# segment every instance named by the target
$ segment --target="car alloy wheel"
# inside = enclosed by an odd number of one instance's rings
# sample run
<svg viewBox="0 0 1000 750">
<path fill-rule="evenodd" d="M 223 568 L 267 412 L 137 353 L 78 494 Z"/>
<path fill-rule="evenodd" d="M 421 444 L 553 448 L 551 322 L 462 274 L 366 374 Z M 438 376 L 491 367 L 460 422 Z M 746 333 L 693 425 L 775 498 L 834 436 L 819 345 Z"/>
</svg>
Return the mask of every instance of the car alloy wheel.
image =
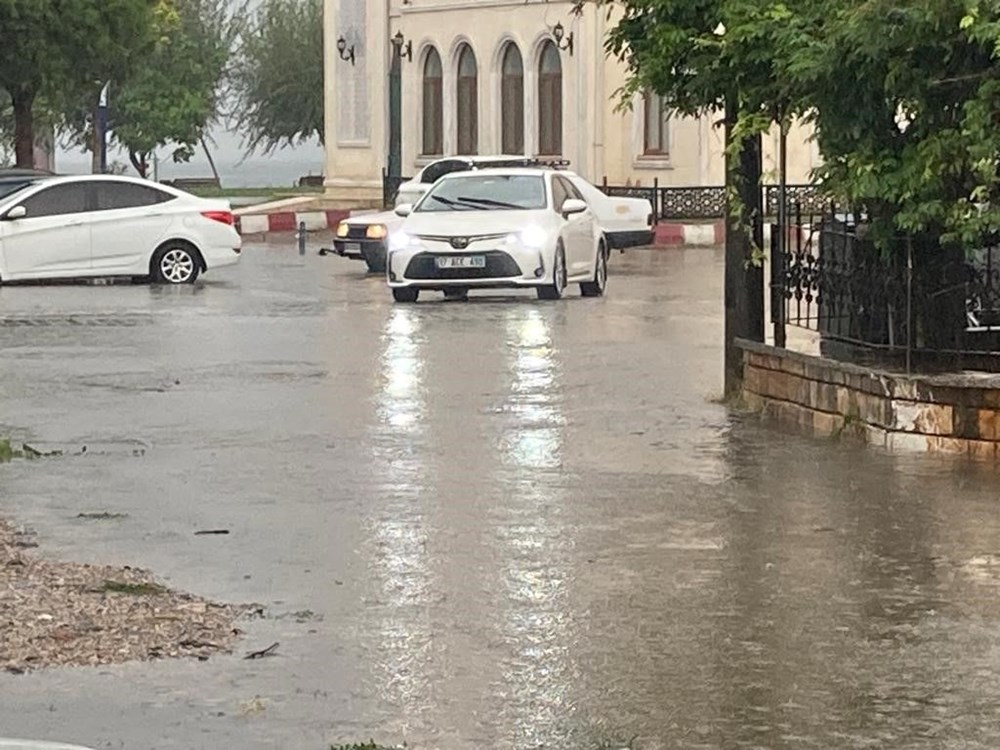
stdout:
<svg viewBox="0 0 1000 750">
<path fill-rule="evenodd" d="M 194 250 L 183 244 L 170 244 L 160 249 L 155 256 L 151 269 L 155 280 L 161 283 L 176 285 L 191 283 L 195 281 L 199 273 L 199 262 Z"/>
</svg>

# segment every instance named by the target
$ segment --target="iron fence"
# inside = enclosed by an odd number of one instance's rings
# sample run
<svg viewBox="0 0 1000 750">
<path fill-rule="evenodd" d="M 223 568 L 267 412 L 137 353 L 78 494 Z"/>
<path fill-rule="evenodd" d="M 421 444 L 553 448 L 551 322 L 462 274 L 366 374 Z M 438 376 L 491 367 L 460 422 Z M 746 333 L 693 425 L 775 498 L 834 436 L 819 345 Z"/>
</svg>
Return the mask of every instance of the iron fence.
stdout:
<svg viewBox="0 0 1000 750">
<path fill-rule="evenodd" d="M 835 207 L 828 213 L 803 219 L 802 205 L 797 205 L 784 231 L 776 223 L 771 226 L 771 310 L 776 345 L 785 346 L 785 325 L 818 332 L 823 352 L 843 359 L 871 359 L 857 352 L 883 352 L 910 368 L 915 358 L 928 362 L 976 362 L 975 368 L 1000 370 L 1000 360 L 993 355 L 1000 350 L 1000 244 L 996 238 L 987 238 L 980 248 L 970 253 L 944 250 L 927 237 L 897 237 L 881 252 L 866 233 L 867 225 L 848 212 L 838 214 Z M 781 236 L 787 239 L 782 249 Z"/>
<path fill-rule="evenodd" d="M 654 179 L 652 187 L 610 185 L 605 176 L 599 188 L 608 195 L 649 199 L 656 220 L 713 219 L 725 218 L 726 212 L 726 201 L 725 188 L 721 186 L 675 187 L 660 187 L 658 179 Z M 819 185 L 807 184 L 786 185 L 786 204 L 791 208 L 797 204 L 808 211 L 821 211 L 827 201 Z M 764 185 L 762 189 L 762 204 L 765 214 L 770 217 L 777 216 L 780 199 L 780 185 Z"/>
</svg>

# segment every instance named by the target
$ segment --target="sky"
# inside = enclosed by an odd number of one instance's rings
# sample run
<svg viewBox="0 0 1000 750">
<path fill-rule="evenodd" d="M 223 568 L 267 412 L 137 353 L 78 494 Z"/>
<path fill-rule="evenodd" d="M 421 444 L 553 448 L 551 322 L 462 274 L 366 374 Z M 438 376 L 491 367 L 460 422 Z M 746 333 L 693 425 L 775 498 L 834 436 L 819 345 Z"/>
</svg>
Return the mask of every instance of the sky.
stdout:
<svg viewBox="0 0 1000 750">
<path fill-rule="evenodd" d="M 223 185 L 227 187 L 282 187 L 294 185 L 301 176 L 322 174 L 324 166 L 323 150 L 316 139 L 300 147 L 279 150 L 268 156 L 259 153 L 246 156 L 240 134 L 231 132 L 224 123 L 214 127 L 210 133 L 209 148 L 218 168 Z M 213 173 L 201 148 L 189 163 L 175 164 L 171 161 L 172 146 L 158 151 L 158 178 L 162 180 L 178 177 L 210 177 Z M 56 156 L 56 171 L 63 173 L 89 173 L 91 168 L 90 153 L 60 148 Z M 124 152 L 111 151 L 108 158 L 109 163 L 118 162 L 129 167 L 129 173 L 134 173 Z M 260 4 L 263 0 L 250 0 L 248 5 L 252 8 Z M 232 0 L 232 6 L 243 5 L 243 0 Z"/>
</svg>

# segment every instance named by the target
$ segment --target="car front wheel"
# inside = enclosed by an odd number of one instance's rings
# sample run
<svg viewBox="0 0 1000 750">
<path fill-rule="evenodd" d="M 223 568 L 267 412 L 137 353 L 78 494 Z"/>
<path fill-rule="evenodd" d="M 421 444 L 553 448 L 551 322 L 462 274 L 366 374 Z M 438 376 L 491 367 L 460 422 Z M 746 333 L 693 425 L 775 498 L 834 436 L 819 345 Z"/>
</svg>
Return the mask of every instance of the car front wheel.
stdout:
<svg viewBox="0 0 1000 750">
<path fill-rule="evenodd" d="M 580 283 L 580 287 L 582 296 L 587 297 L 601 297 L 605 292 L 607 284 L 607 254 L 603 245 L 598 248 L 594 277 L 592 281 Z"/>
<path fill-rule="evenodd" d="M 200 270 L 200 264 L 195 251 L 190 246 L 180 243 L 170 243 L 160 248 L 154 256 L 151 268 L 153 280 L 158 283 L 176 285 L 193 283 L 198 277 Z"/>
<path fill-rule="evenodd" d="M 537 288 L 537 294 L 539 299 L 548 300 L 557 300 L 562 298 L 567 284 L 567 274 L 564 249 L 561 243 L 556 250 L 554 261 L 553 274 L 553 280 L 551 284 L 541 286 Z"/>
<path fill-rule="evenodd" d="M 391 289 L 394 301 L 404 303 L 414 303 L 418 300 L 419 294 L 419 289 L 407 287 L 396 287 Z"/>
</svg>

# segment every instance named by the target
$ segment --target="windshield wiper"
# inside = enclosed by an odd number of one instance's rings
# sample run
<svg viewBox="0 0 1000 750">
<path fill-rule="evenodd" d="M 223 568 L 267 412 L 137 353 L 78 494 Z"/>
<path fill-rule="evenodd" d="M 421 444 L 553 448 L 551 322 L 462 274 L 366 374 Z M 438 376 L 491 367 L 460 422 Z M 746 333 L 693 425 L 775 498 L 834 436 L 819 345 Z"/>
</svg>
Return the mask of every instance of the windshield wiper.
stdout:
<svg viewBox="0 0 1000 750">
<path fill-rule="evenodd" d="M 430 195 L 429 198 L 437 201 L 451 208 L 462 209 L 469 209 L 470 205 L 459 202 L 460 201 L 441 197 L 437 195 Z"/>
<path fill-rule="evenodd" d="M 485 198 L 480 198 L 464 196 L 459 196 L 457 200 L 467 204 L 471 203 L 509 209 L 521 209 L 524 207 L 519 205 L 501 201 Z"/>
</svg>

